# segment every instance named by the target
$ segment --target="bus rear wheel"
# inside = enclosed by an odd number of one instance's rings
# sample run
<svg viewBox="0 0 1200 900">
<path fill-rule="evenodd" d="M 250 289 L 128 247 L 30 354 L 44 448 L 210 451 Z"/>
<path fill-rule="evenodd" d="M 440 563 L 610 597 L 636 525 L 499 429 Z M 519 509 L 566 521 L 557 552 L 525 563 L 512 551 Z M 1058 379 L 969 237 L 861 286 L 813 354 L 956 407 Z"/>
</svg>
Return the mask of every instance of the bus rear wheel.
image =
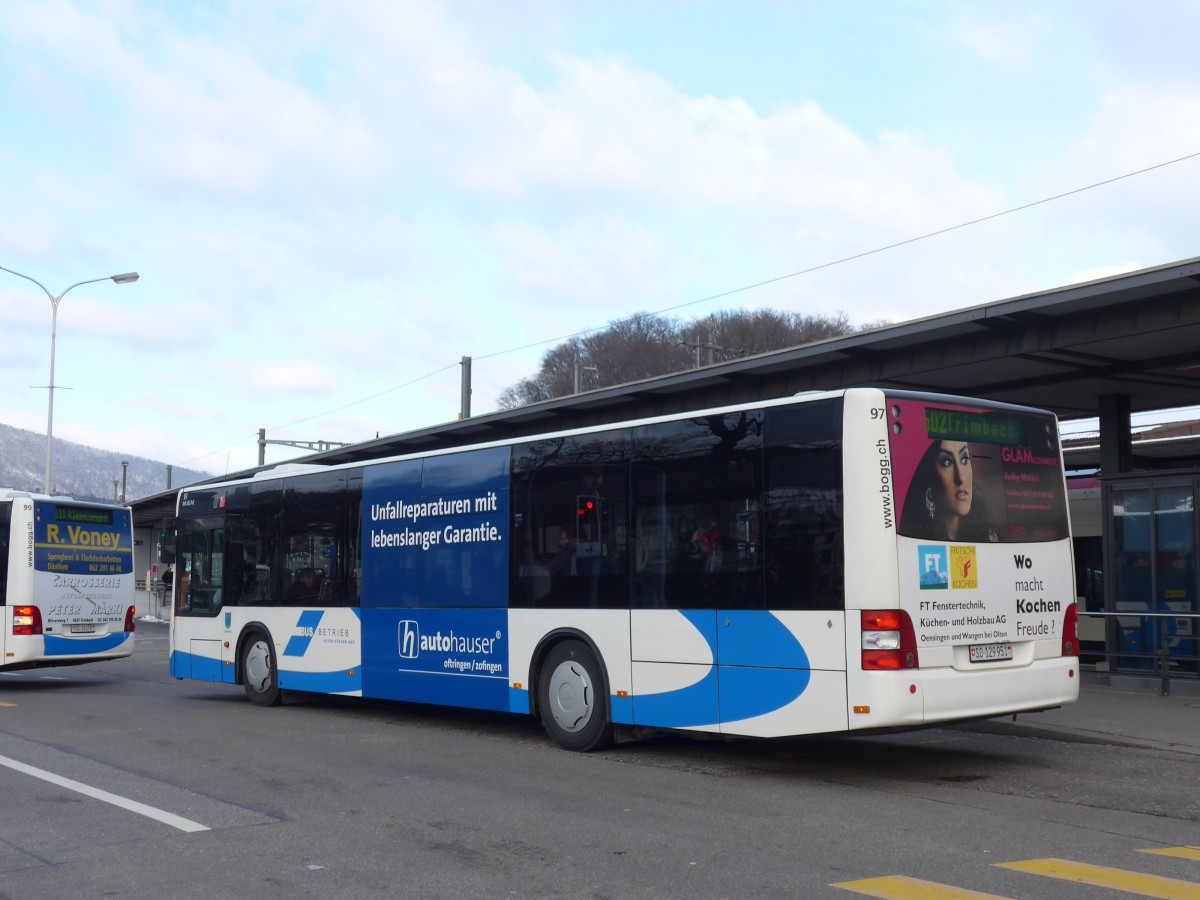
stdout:
<svg viewBox="0 0 1200 900">
<path fill-rule="evenodd" d="M 591 650 L 581 641 L 565 641 L 551 650 L 542 669 L 539 685 L 539 707 L 541 720 L 548 735 L 564 749 L 585 752 L 610 746 L 613 741 L 613 729 L 608 719 L 606 695 L 599 664 Z"/>
<path fill-rule="evenodd" d="M 278 686 L 274 650 L 268 637 L 261 632 L 255 632 L 244 641 L 241 656 L 241 676 L 246 695 L 252 703 L 262 706 L 273 706 L 281 703 L 281 693 Z"/>
</svg>

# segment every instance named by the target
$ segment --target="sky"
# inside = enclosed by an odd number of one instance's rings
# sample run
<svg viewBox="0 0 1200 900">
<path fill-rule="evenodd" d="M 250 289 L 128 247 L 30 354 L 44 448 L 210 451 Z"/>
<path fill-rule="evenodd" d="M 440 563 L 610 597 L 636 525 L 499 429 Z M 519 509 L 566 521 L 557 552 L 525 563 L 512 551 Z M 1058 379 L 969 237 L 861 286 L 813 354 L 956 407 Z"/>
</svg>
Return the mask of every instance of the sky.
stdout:
<svg viewBox="0 0 1200 900">
<path fill-rule="evenodd" d="M 57 316 L 54 436 L 216 474 L 255 466 L 260 427 L 270 440 L 356 442 L 455 420 L 460 412 L 462 357 L 472 356 L 472 414 L 494 411 L 500 391 L 535 373 L 543 354 L 568 337 L 644 311 L 690 319 L 723 310 L 763 308 L 897 323 L 1199 255 L 1193 205 L 1200 183 L 1200 76 L 1194 50 L 1200 7 L 1189 0 L 1009 2 L 776 2 L 316 0 L 166 3 L 132 0 L 5 0 L 0 6 L 0 265 L 44 284 L 0 271 L 0 423 L 46 433 L 52 296 L 81 281 L 137 270 L 139 282 L 80 284 L 62 297 Z M 268 464 L 307 452 L 270 444 Z"/>
</svg>

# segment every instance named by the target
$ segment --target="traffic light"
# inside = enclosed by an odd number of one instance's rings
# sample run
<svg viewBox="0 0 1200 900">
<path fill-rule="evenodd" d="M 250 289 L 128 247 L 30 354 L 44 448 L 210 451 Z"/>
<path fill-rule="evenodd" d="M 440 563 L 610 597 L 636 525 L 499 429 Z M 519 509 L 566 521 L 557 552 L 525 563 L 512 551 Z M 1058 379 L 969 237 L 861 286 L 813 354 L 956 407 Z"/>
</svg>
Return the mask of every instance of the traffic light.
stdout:
<svg viewBox="0 0 1200 900">
<path fill-rule="evenodd" d="M 576 506 L 576 552 L 578 556 L 599 556 L 601 547 L 602 510 L 601 499 L 598 495 L 578 495 Z"/>
</svg>

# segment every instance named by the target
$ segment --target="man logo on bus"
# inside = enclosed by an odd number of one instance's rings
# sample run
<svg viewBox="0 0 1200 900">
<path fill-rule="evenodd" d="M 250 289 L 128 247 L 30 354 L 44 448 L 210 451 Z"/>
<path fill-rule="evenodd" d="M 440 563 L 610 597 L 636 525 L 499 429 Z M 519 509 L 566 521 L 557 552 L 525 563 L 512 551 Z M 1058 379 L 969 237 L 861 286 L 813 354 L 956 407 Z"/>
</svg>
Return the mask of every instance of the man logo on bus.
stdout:
<svg viewBox="0 0 1200 900">
<path fill-rule="evenodd" d="M 405 659 L 416 659 L 419 654 L 420 640 L 419 624 L 414 620 L 400 620 L 398 627 L 398 634 L 399 656 Z"/>
</svg>

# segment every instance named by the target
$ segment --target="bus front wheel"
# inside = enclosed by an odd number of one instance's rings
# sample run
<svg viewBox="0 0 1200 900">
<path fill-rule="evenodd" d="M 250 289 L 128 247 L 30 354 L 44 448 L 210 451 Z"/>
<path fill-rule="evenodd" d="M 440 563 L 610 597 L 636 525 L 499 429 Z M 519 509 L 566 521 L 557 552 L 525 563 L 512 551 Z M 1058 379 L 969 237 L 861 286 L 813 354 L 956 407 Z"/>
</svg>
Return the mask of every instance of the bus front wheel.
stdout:
<svg viewBox="0 0 1200 900">
<path fill-rule="evenodd" d="M 581 641 L 565 641 L 552 649 L 542 668 L 539 687 L 539 706 L 542 723 L 548 735 L 564 749 L 585 752 L 609 746 L 613 740 L 613 729 L 608 719 L 604 684 L 599 664 L 591 650 Z"/>
<path fill-rule="evenodd" d="M 269 638 L 261 632 L 256 632 L 247 638 L 243 646 L 241 660 L 241 673 L 243 685 L 248 698 L 254 705 L 271 706 L 281 703 L 281 694 L 278 684 L 274 653 Z"/>
</svg>

